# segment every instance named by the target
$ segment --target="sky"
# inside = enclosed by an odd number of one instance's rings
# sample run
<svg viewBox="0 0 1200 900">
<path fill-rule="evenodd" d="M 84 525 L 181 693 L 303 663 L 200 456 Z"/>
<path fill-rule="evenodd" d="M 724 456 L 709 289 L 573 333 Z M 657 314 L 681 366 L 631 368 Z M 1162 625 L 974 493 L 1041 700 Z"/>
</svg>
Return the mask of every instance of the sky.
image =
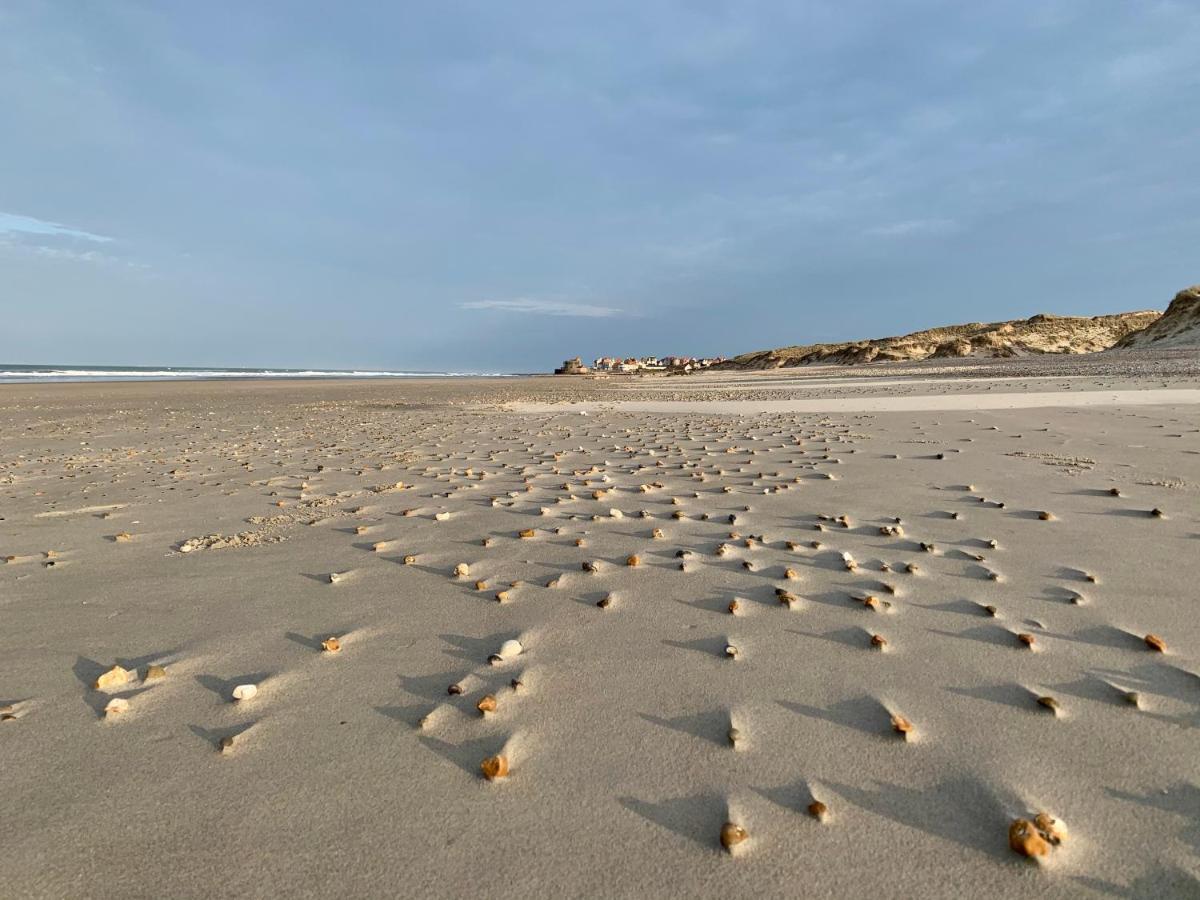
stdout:
<svg viewBox="0 0 1200 900">
<path fill-rule="evenodd" d="M 1176 291 L 1200 279 L 1200 4 L 1192 0 L 909 0 L 404 2 L 9 0 L 0 6 L 0 363 L 259 366 L 537 372 L 575 355 L 727 355 L 781 345 L 890 335 L 942 324 L 1024 317 L 1041 312 L 1088 315 L 1166 306 Z"/>
</svg>

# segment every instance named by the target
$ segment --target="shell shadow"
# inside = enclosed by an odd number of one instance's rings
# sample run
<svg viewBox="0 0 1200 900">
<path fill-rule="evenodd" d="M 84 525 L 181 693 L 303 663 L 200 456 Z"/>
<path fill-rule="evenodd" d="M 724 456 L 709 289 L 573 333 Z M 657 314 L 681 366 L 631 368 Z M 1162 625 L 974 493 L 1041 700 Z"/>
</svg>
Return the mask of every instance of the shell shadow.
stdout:
<svg viewBox="0 0 1200 900">
<path fill-rule="evenodd" d="M 698 713 L 668 718 L 639 712 L 639 718 L 652 724 L 707 741 L 719 746 L 728 746 L 729 714 L 727 710 L 716 709 Z"/>
<path fill-rule="evenodd" d="M 480 777 L 480 764 L 484 759 L 497 753 L 503 748 L 506 738 L 502 736 L 491 736 L 455 744 L 424 735 L 417 738 L 420 744 L 472 776 Z"/>
<path fill-rule="evenodd" d="M 1009 849 L 1005 838 L 1010 817 L 1008 809 L 1021 807 L 1015 802 L 1003 803 L 988 786 L 968 776 L 943 780 L 932 788 L 919 788 L 876 780 L 872 789 L 832 782 L 822 782 L 828 789 L 868 812 L 983 854 L 999 862 L 1017 866 L 1020 862 Z"/>
<path fill-rule="evenodd" d="M 817 707 L 786 700 L 777 701 L 778 705 L 792 712 L 811 718 L 828 722 L 869 735 L 879 737 L 892 736 L 891 721 L 891 712 L 878 700 L 870 696 L 864 695 L 859 697 L 841 701 L 825 708 Z"/>
<path fill-rule="evenodd" d="M 715 848 L 717 844 L 716 838 L 727 815 L 726 799 L 718 794 L 701 792 L 655 803 L 628 796 L 619 797 L 618 801 L 622 807 L 640 816 L 647 821 L 707 848 Z"/>
</svg>

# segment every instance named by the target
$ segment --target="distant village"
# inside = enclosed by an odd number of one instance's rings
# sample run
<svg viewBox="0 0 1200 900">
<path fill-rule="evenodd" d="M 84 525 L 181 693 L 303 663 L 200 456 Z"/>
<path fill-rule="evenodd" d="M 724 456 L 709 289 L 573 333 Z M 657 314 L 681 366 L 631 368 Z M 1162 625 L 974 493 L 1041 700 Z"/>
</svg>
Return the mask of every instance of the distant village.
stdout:
<svg viewBox="0 0 1200 900">
<path fill-rule="evenodd" d="M 726 357 L 704 358 L 673 356 L 658 357 L 648 356 L 639 358 L 600 357 L 594 360 L 591 366 L 585 365 L 580 357 L 565 360 L 562 366 L 554 370 L 556 374 L 577 375 L 618 373 L 625 374 L 654 373 L 681 374 L 703 369 L 724 361 Z"/>
</svg>

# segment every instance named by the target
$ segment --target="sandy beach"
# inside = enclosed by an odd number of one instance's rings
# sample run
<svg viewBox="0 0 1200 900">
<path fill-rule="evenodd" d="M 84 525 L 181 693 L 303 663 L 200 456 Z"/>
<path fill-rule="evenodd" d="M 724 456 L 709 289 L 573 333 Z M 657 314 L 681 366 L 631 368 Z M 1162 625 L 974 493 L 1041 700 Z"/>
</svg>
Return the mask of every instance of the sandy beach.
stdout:
<svg viewBox="0 0 1200 900">
<path fill-rule="evenodd" d="M 0 714 L 3 892 L 8 897 L 406 896 L 413 897 L 1014 897 L 1200 897 L 1200 376 L 1193 353 L 1168 361 L 1059 360 L 957 371 L 931 367 L 635 379 L 554 378 L 0 385 Z M 1042 812 L 1070 831 L 1035 862 L 1010 849 L 1009 824 Z"/>
</svg>

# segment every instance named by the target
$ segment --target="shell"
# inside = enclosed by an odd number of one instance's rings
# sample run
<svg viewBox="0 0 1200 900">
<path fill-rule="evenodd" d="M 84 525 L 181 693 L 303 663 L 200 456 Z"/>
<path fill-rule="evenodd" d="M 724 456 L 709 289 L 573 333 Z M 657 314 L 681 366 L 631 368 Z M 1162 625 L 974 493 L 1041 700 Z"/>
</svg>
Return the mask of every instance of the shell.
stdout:
<svg viewBox="0 0 1200 900">
<path fill-rule="evenodd" d="M 361 535 L 365 534 L 369 530 L 368 526 L 362 525 L 357 525 L 354 530 L 356 535 Z"/>
<path fill-rule="evenodd" d="M 128 532 L 121 531 L 114 536 L 114 541 L 119 542 L 129 542 L 133 540 L 133 535 Z"/>
<path fill-rule="evenodd" d="M 509 763 L 506 757 L 500 754 L 486 758 L 480 764 L 481 771 L 483 775 L 487 780 L 492 781 L 507 777 L 509 773 Z"/>
<path fill-rule="evenodd" d="M 787 568 L 784 572 L 785 579 L 790 580 L 796 580 L 800 577 L 797 571 L 791 568 Z"/>
<path fill-rule="evenodd" d="M 235 701 L 242 701 L 251 699 L 257 695 L 258 691 L 257 685 L 249 683 L 235 686 L 232 691 L 232 699 Z"/>
<path fill-rule="evenodd" d="M 626 565 L 630 567 L 636 567 L 641 565 L 641 561 L 640 557 L 635 554 L 627 557 L 626 561 Z"/>
<path fill-rule="evenodd" d="M 417 561 L 417 556 L 413 554 L 409 554 L 404 556 L 403 561 L 405 565 L 414 565 Z"/>
<path fill-rule="evenodd" d="M 224 754 L 231 752 L 234 747 L 236 735 L 227 735 L 220 738 L 217 747 L 218 751 Z"/>
<path fill-rule="evenodd" d="M 1046 511 L 1040 511 L 1038 517 L 1041 521 L 1052 521 L 1056 518 L 1052 512 Z"/>
<path fill-rule="evenodd" d="M 664 539 L 664 534 L 661 528 L 654 528 L 651 534 L 652 538 L 657 539 Z"/>
<path fill-rule="evenodd" d="M 488 694 L 479 700 L 476 705 L 477 710 L 482 714 L 493 712 L 497 709 L 497 701 L 494 695 Z"/>
<path fill-rule="evenodd" d="M 534 529 L 524 529 L 519 532 L 519 538 L 524 539 L 529 539 L 534 538 L 536 533 Z"/>
<path fill-rule="evenodd" d="M 1017 818 L 1011 824 L 1009 830 L 1009 843 L 1012 850 L 1028 858 L 1045 857 L 1049 852 L 1050 848 L 1048 843 L 1042 837 L 1033 823 L 1023 818 Z"/>
<path fill-rule="evenodd" d="M 731 615 L 736 615 L 739 611 L 741 607 L 739 600 L 735 598 L 729 602 L 727 609 Z"/>
<path fill-rule="evenodd" d="M 891 724 L 894 731 L 906 738 L 914 731 L 914 727 L 910 721 L 903 716 L 898 714 L 893 714 L 891 718 Z"/>
<path fill-rule="evenodd" d="M 167 677 L 167 671 L 165 667 L 159 664 L 150 664 L 146 669 L 143 679 L 143 681 L 152 681 Z"/>
<path fill-rule="evenodd" d="M 885 649 L 889 643 L 885 638 L 878 634 L 872 634 L 870 640 L 871 647 L 881 650 Z"/>
<path fill-rule="evenodd" d="M 322 651 L 329 653 L 335 653 L 340 652 L 341 648 L 340 640 L 335 636 L 329 636 L 321 642 Z"/>
<path fill-rule="evenodd" d="M 503 660 L 507 660 L 513 658 L 522 654 L 524 648 L 518 640 L 510 639 L 503 642 L 496 654 Z"/>
<path fill-rule="evenodd" d="M 739 649 L 733 644 L 730 643 L 725 645 L 724 652 L 727 658 L 737 659 L 740 653 Z"/>
<path fill-rule="evenodd" d="M 1160 637 L 1152 633 L 1148 633 L 1144 638 L 1144 642 L 1149 649 L 1162 653 L 1166 653 L 1166 645 L 1164 640 Z"/>
<path fill-rule="evenodd" d="M 467 577 L 470 573 L 470 568 L 468 564 L 464 562 L 456 565 L 453 572 L 454 576 L 459 577 Z"/>
<path fill-rule="evenodd" d="M 127 699 L 115 697 L 108 701 L 104 709 L 104 713 L 106 717 L 114 717 L 120 714 L 128 711 L 130 705 Z"/>
<path fill-rule="evenodd" d="M 807 806 L 808 813 L 819 821 L 824 821 L 828 815 L 828 808 L 826 804 L 818 800 L 815 800 Z"/>
<path fill-rule="evenodd" d="M 722 847 L 728 851 L 732 851 L 734 847 L 748 840 L 749 834 L 745 828 L 732 822 L 726 822 L 722 827 L 720 833 L 720 840 Z"/>
<path fill-rule="evenodd" d="M 742 739 L 742 735 L 739 729 L 735 727 L 730 727 L 727 734 L 728 740 L 731 745 L 736 747 L 737 743 Z"/>
<path fill-rule="evenodd" d="M 107 691 L 125 684 L 132 679 L 133 673 L 119 666 L 115 665 L 113 667 L 102 674 L 97 678 L 93 686 L 97 690 Z"/>
<path fill-rule="evenodd" d="M 983 608 L 990 616 L 995 617 L 998 615 L 998 609 L 995 605 L 987 604 Z"/>
<path fill-rule="evenodd" d="M 1044 708 L 1049 710 L 1056 715 L 1060 708 L 1058 701 L 1052 696 L 1047 695 L 1037 697 L 1037 703 Z"/>
<path fill-rule="evenodd" d="M 503 603 L 508 602 L 511 598 L 510 590 L 500 590 L 495 594 L 494 599 L 499 603 Z"/>
<path fill-rule="evenodd" d="M 1034 824 L 1040 834 L 1053 845 L 1057 845 L 1066 842 L 1070 836 L 1066 824 L 1049 813 L 1041 812 L 1034 818 Z"/>
<path fill-rule="evenodd" d="M 1035 646 L 1035 636 L 1029 633 L 1018 633 L 1016 636 L 1017 640 L 1022 644 L 1031 649 Z"/>
</svg>

